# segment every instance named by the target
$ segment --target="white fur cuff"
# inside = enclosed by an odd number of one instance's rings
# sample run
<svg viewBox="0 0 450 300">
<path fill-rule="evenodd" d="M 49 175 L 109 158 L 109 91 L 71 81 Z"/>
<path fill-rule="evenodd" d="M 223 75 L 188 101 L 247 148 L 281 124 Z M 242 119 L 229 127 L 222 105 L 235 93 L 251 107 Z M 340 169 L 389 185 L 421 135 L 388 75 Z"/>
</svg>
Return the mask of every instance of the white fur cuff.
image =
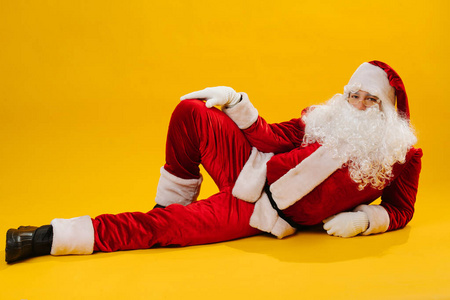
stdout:
<svg viewBox="0 0 450 300">
<path fill-rule="evenodd" d="M 364 212 L 367 214 L 369 221 L 369 226 L 367 230 L 362 233 L 362 235 L 367 235 L 386 232 L 389 227 L 390 221 L 389 216 L 385 208 L 380 205 L 358 205 L 354 210 L 355 212 L 360 211 Z"/>
<path fill-rule="evenodd" d="M 253 203 L 257 201 L 261 195 L 263 189 L 265 184 L 266 179 L 267 169 L 266 163 L 270 160 L 274 153 L 266 153 L 260 152 L 253 146 L 251 154 L 240 173 L 235 183 L 234 187 L 232 191 L 233 196 L 245 201 Z"/>
<path fill-rule="evenodd" d="M 199 194 L 202 181 L 203 178 L 201 174 L 199 179 L 186 179 L 180 178 L 171 174 L 162 167 L 161 166 L 160 172 L 161 174 L 158 185 L 155 199 L 156 203 L 163 206 L 167 206 L 171 204 L 177 203 L 185 206 L 191 203 L 196 200 Z"/>
<path fill-rule="evenodd" d="M 87 254 L 92 254 L 94 247 L 94 230 L 91 218 L 87 215 L 82 217 L 67 219 L 54 219 L 51 223 L 53 230 L 53 241 L 51 249 L 51 255 Z"/>
<path fill-rule="evenodd" d="M 256 121 L 258 117 L 258 113 L 257 109 L 253 106 L 248 97 L 247 93 L 240 93 L 242 96 L 242 101 L 230 108 L 223 107 L 222 111 L 224 112 L 237 124 L 240 129 L 245 129 L 251 126 Z"/>
</svg>

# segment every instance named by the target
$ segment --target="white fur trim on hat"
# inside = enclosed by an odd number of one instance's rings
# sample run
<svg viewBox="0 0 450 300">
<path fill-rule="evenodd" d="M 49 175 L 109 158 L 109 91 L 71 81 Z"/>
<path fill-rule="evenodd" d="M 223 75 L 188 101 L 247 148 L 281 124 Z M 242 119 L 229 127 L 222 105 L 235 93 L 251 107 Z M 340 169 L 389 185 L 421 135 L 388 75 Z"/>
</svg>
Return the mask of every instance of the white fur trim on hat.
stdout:
<svg viewBox="0 0 450 300">
<path fill-rule="evenodd" d="M 333 152 L 326 147 L 322 146 L 296 166 L 285 174 L 271 185 L 270 188 L 273 197 L 279 209 L 283 210 L 297 202 L 300 199 L 306 195 L 338 169 L 339 169 L 346 160 L 341 158 L 333 158 Z"/>
<path fill-rule="evenodd" d="M 266 164 L 271 158 L 275 154 L 271 153 L 265 153 L 258 151 L 254 146 L 250 155 L 248 159 L 240 173 L 235 183 L 234 187 L 232 191 L 233 196 L 245 201 L 253 203 L 257 201 L 261 195 L 266 180 L 267 168 Z"/>
<path fill-rule="evenodd" d="M 256 108 L 252 104 L 249 99 L 248 94 L 241 92 L 242 100 L 237 104 L 232 107 L 228 108 L 225 107 L 221 109 L 237 124 L 240 129 L 245 129 L 249 127 L 254 123 L 255 123 L 258 118 L 258 112 Z"/>
<path fill-rule="evenodd" d="M 196 179 L 184 179 L 173 175 L 164 169 L 162 166 L 160 170 L 161 175 L 158 183 L 156 195 L 155 202 L 160 205 L 165 206 L 176 203 L 186 206 L 196 200 L 199 194 L 201 185 L 203 178 L 200 173 L 200 178 Z"/>
<path fill-rule="evenodd" d="M 344 88 L 344 93 L 347 97 L 350 92 L 355 92 L 361 90 L 369 93 L 377 97 L 381 100 L 383 104 L 390 104 L 395 107 L 395 90 L 390 84 L 388 79 L 387 74 L 384 70 L 379 67 L 366 62 L 359 66 L 350 79 L 348 83 Z"/>
<path fill-rule="evenodd" d="M 51 255 L 87 254 L 92 254 L 94 247 L 94 230 L 91 218 L 88 216 L 79 217 L 70 219 L 54 219 L 51 223 L 53 230 L 53 240 L 51 250 Z"/>
<path fill-rule="evenodd" d="M 386 232 L 389 227 L 390 221 L 389 216 L 386 210 L 383 206 L 379 205 L 358 205 L 353 211 L 361 211 L 366 213 L 368 217 L 369 221 L 369 226 L 367 230 L 362 233 L 362 235 L 367 235 Z"/>
</svg>

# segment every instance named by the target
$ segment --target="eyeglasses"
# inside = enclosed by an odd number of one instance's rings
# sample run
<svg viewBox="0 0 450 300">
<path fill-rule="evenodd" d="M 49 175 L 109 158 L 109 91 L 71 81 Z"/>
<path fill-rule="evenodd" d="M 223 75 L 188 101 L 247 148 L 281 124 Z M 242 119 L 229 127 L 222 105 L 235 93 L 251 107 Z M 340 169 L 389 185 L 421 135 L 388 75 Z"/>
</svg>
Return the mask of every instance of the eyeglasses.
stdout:
<svg viewBox="0 0 450 300">
<path fill-rule="evenodd" d="M 356 94 L 350 94 L 348 98 L 347 98 L 349 103 L 352 104 L 358 104 L 358 102 L 362 101 L 363 105 L 366 107 L 370 107 L 381 103 L 381 100 L 377 98 L 373 97 L 367 97 L 363 99 L 360 95 Z"/>
</svg>

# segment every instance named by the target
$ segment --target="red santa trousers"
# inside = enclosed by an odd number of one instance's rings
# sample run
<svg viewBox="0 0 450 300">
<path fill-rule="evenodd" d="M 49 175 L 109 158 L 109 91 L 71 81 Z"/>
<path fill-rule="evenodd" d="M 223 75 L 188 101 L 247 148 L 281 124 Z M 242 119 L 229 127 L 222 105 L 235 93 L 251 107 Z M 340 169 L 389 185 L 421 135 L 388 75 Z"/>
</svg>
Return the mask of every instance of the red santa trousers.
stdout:
<svg viewBox="0 0 450 300">
<path fill-rule="evenodd" d="M 180 102 L 173 112 L 169 125 L 166 148 L 166 163 L 164 167 L 171 174 L 184 179 L 196 179 L 200 177 L 199 164 L 202 164 L 219 188 L 219 193 L 186 206 L 172 204 L 165 208 L 158 208 L 145 213 L 138 212 L 113 215 L 101 215 L 93 219 L 95 238 L 94 251 L 112 251 L 138 249 L 143 249 L 161 246 L 185 246 L 211 243 L 235 239 L 254 235 L 261 232 L 250 226 L 249 221 L 253 211 L 254 204 L 245 202 L 232 196 L 231 191 L 238 176 L 249 156 L 251 151 L 251 146 L 244 135 L 232 120 L 221 111 L 215 108 L 206 108 L 204 102 L 197 100 L 185 100 Z"/>
</svg>

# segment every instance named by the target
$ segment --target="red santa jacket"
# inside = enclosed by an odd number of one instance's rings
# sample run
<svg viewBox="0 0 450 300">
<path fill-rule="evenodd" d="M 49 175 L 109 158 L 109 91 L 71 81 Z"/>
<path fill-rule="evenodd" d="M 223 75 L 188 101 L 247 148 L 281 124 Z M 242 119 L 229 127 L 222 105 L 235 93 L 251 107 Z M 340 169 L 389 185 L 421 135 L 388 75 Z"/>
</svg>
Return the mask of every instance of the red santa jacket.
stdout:
<svg viewBox="0 0 450 300">
<path fill-rule="evenodd" d="M 328 217 L 337 213 L 354 209 L 366 212 L 369 218 L 369 227 L 363 234 L 379 233 L 404 227 L 411 219 L 413 215 L 421 166 L 422 150 L 413 148 L 406 154 L 405 163 L 394 165 L 392 179 L 382 191 L 368 186 L 360 191 L 357 184 L 351 180 L 346 167 L 342 167 L 343 161 L 336 161 L 318 143 L 301 147 L 304 133 L 304 124 L 300 118 L 277 124 L 269 124 L 259 116 L 244 93 L 244 98 L 240 106 L 224 110 L 241 128 L 249 141 L 257 150 L 251 156 L 235 186 L 233 193 L 238 197 L 251 202 L 257 201 L 250 225 L 281 237 L 291 234 L 295 230 L 281 219 L 271 206 L 266 194 L 261 192 L 261 183 L 266 178 L 271 187 L 272 195 L 279 208 L 283 210 L 283 214 L 298 225 L 315 225 Z M 381 196 L 381 205 L 367 205 Z M 266 172 L 261 172 L 261 164 L 267 164 Z M 249 191 L 256 188 L 258 193 L 249 196 Z M 266 152 L 275 153 L 274 157 Z M 323 161 L 318 166 L 316 161 Z M 250 184 L 256 180 L 257 184 Z"/>
</svg>

